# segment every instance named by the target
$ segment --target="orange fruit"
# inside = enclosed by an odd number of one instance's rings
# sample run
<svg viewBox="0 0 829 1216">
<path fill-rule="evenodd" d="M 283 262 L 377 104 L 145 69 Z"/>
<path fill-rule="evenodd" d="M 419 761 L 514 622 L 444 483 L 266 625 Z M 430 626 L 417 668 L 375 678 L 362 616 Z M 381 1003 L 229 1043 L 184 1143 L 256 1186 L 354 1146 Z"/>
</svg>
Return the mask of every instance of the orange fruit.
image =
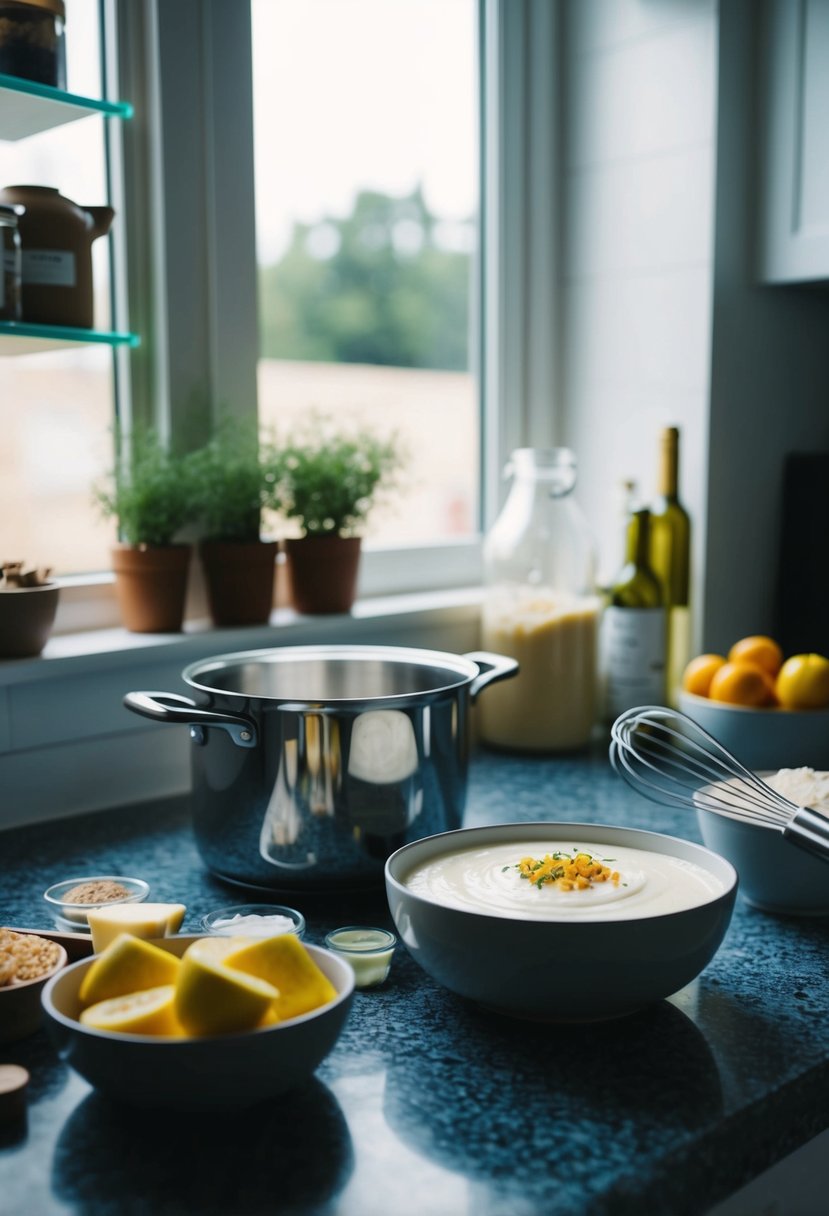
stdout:
<svg viewBox="0 0 829 1216">
<path fill-rule="evenodd" d="M 776 695 L 781 705 L 789 709 L 817 709 L 829 706 L 829 660 L 819 654 L 803 654 L 790 657 L 782 666 L 776 680 Z"/>
<path fill-rule="evenodd" d="M 714 674 L 727 662 L 723 656 L 716 654 L 702 654 L 691 660 L 686 667 L 682 679 L 682 688 L 689 693 L 704 697 L 709 696 L 709 690 Z"/>
<path fill-rule="evenodd" d="M 775 704 L 775 689 L 773 680 L 763 668 L 754 663 L 742 662 L 727 662 L 713 674 L 709 689 L 710 699 L 731 704 L 754 707 L 762 707 Z"/>
<path fill-rule="evenodd" d="M 783 663 L 783 653 L 780 647 L 772 638 L 762 635 L 753 635 L 744 638 L 735 643 L 728 652 L 728 660 L 732 662 L 746 662 L 755 664 L 760 667 L 772 677 L 776 676 Z"/>
</svg>

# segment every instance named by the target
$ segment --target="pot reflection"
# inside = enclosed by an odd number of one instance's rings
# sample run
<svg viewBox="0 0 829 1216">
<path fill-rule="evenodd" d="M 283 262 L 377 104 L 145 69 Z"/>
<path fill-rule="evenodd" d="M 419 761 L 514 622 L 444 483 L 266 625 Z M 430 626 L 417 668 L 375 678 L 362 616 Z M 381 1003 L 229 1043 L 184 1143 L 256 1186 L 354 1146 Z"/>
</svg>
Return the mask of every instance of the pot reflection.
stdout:
<svg viewBox="0 0 829 1216">
<path fill-rule="evenodd" d="M 316 713 L 294 713 L 296 735 L 282 739 L 281 757 L 262 822 L 259 843 L 260 857 L 274 867 L 289 873 L 314 869 L 331 848 L 332 832 L 336 833 L 339 868 L 352 874 L 375 873 L 390 852 L 406 839 L 416 823 L 416 835 L 445 829 L 445 815 L 429 829 L 417 824 L 424 807 L 423 769 L 420 754 L 427 760 L 431 749 L 430 729 L 431 711 L 426 706 L 415 721 L 401 710 L 379 710 L 335 717 Z"/>
</svg>

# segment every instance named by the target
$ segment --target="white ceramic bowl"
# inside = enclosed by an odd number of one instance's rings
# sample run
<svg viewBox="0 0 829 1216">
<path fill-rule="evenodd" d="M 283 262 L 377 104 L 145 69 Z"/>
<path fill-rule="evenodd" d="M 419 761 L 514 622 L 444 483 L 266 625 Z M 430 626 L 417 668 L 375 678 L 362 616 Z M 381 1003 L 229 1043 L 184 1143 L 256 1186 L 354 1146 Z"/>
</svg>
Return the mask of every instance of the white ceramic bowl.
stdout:
<svg viewBox="0 0 829 1216">
<path fill-rule="evenodd" d="M 816 769 L 829 769 L 829 710 L 798 711 L 770 708 L 754 708 L 729 705 L 681 691 L 679 695 L 679 708 L 713 736 L 747 768 L 769 770 L 807 766 Z"/>
<path fill-rule="evenodd" d="M 696 844 L 651 832 L 592 824 L 536 822 L 492 825 L 431 836 L 404 846 L 388 859 L 385 870 L 387 898 L 400 938 L 414 958 L 432 978 L 459 995 L 511 1015 L 554 1021 L 585 1021 L 618 1017 L 674 993 L 695 978 L 713 957 L 728 927 L 736 895 L 737 875 L 729 862 Z M 606 918 L 586 921 L 526 919 L 447 907 L 411 891 L 403 882 L 414 866 L 456 849 L 516 843 L 548 839 L 645 849 L 696 863 L 720 881 L 723 893 L 685 911 L 634 919 L 614 919 L 610 909 Z"/>
<path fill-rule="evenodd" d="M 47 983 L 42 996 L 49 1031 L 61 1057 L 94 1086 L 110 1097 L 134 1105 L 191 1110 L 240 1108 L 271 1098 L 307 1080 L 336 1043 L 347 1016 L 354 985 L 354 973 L 346 962 L 324 949 L 309 944 L 306 948 L 336 989 L 336 999 L 319 1009 L 268 1027 L 241 1034 L 182 1039 L 116 1034 L 87 1027 L 77 1020 L 82 1007 L 78 997 L 81 982 L 93 959 L 85 959 L 70 966 Z M 185 935 L 155 940 L 154 944 L 179 956 L 201 935 Z"/>
<path fill-rule="evenodd" d="M 706 846 L 729 860 L 738 872 L 740 893 L 747 902 L 765 911 L 796 915 L 829 915 L 829 864 L 784 838 L 781 831 L 762 823 L 747 822 L 733 816 L 698 806 L 696 811 L 699 828 Z M 700 790 L 695 800 L 702 796 L 717 797 L 717 783 Z"/>
</svg>

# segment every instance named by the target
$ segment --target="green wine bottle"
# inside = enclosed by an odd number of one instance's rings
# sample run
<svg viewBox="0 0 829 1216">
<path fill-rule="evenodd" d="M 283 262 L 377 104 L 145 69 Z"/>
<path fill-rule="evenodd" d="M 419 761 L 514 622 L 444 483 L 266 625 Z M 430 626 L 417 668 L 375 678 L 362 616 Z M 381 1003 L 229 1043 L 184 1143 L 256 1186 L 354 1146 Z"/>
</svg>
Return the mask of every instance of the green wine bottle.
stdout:
<svg viewBox="0 0 829 1216">
<path fill-rule="evenodd" d="M 625 710 L 638 705 L 663 704 L 665 699 L 666 615 L 662 585 L 650 565 L 650 511 L 639 509 L 632 513 L 627 533 L 627 549 L 625 563 L 610 588 L 609 601 L 602 621 L 602 641 L 606 715 L 611 721 Z"/>
<path fill-rule="evenodd" d="M 679 430 L 675 427 L 664 428 L 660 437 L 658 496 L 652 508 L 650 551 L 650 565 L 662 584 L 667 612 L 667 693 L 671 702 L 675 703 L 683 672 L 689 660 L 691 647 L 689 606 L 691 525 L 689 517 L 678 496 L 679 450 Z"/>
</svg>

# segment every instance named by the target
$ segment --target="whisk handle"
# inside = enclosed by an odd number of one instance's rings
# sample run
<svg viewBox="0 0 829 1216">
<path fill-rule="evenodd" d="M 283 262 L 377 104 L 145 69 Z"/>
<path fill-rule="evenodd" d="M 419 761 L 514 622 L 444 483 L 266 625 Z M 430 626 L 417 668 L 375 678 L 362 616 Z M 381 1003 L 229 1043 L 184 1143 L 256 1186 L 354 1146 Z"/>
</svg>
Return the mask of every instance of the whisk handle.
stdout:
<svg viewBox="0 0 829 1216">
<path fill-rule="evenodd" d="M 800 808 L 787 824 L 783 831 L 784 837 L 801 848 L 819 857 L 829 863 L 829 818 L 808 808 Z"/>
</svg>

